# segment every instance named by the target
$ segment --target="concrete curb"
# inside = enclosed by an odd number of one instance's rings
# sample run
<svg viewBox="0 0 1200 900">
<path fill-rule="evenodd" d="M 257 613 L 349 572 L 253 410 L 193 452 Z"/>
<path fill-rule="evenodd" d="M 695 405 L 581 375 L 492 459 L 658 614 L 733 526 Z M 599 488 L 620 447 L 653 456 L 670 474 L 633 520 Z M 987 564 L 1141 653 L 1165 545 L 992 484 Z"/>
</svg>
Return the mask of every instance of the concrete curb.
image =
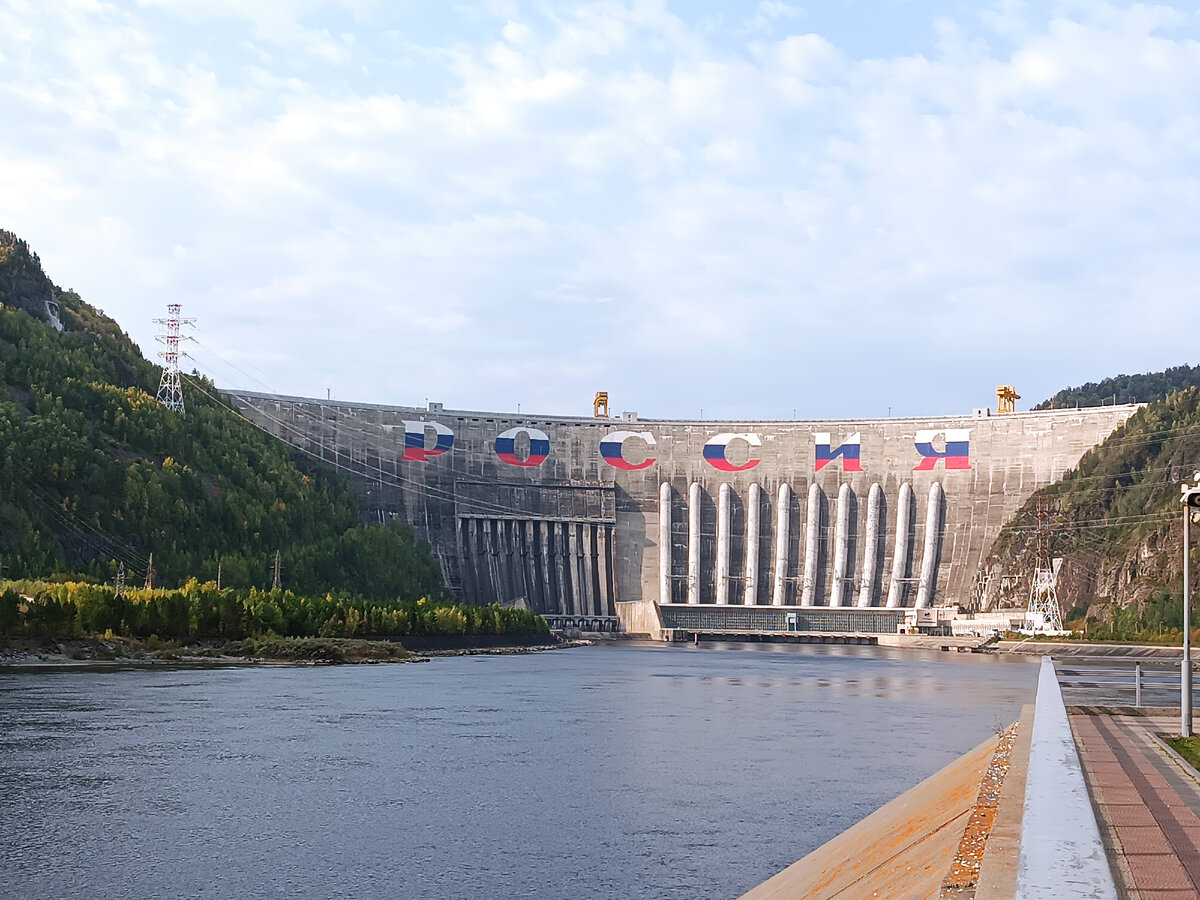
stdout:
<svg viewBox="0 0 1200 900">
<path fill-rule="evenodd" d="M 1105 851 L 1051 657 L 1043 657 L 1039 678 L 1022 821 L 1015 897 L 1019 900 L 1062 900 L 1066 898 L 1116 899 L 1118 894 Z"/>
<path fill-rule="evenodd" d="M 1200 784 L 1200 772 L 1166 742 L 1159 734 L 1152 732 L 1147 732 L 1153 741 L 1154 740 L 1172 761 L 1180 768 L 1184 775 Z"/>
</svg>

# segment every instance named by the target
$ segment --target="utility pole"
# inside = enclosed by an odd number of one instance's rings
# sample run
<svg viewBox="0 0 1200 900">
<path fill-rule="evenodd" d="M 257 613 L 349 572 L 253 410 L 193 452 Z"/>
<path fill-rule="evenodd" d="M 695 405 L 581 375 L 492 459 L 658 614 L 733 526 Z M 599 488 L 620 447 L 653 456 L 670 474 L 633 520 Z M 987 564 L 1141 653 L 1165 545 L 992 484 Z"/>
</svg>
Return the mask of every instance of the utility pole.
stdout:
<svg viewBox="0 0 1200 900">
<path fill-rule="evenodd" d="M 1191 621 L 1190 530 L 1190 523 L 1195 519 L 1200 522 L 1200 471 L 1193 475 L 1193 484 L 1184 483 L 1181 487 L 1181 502 L 1183 506 L 1183 654 L 1181 662 L 1181 737 L 1193 737 L 1192 704 Z"/>
<path fill-rule="evenodd" d="M 216 582 L 217 589 L 220 590 L 221 588 L 222 574 L 222 562 L 219 558 L 218 562 L 218 566 Z"/>
<path fill-rule="evenodd" d="M 153 561 L 153 553 L 151 552 L 149 557 L 144 587 L 147 591 L 153 589 L 153 582 L 155 571 Z"/>
<path fill-rule="evenodd" d="M 273 581 L 272 590 L 279 590 L 281 587 L 281 557 L 280 550 L 277 549 L 274 557 L 273 574 Z"/>
<path fill-rule="evenodd" d="M 164 361 L 163 370 L 156 398 L 158 402 L 181 416 L 186 416 L 179 372 L 179 359 L 182 354 L 179 349 L 180 342 L 184 340 L 193 340 L 193 338 L 181 334 L 181 325 L 193 325 L 196 319 L 180 317 L 181 303 L 172 303 L 167 305 L 168 314 L 166 318 L 155 318 L 153 322 L 164 326 L 164 332 L 155 336 L 157 341 L 164 344 L 165 349 L 157 354 Z"/>
<path fill-rule="evenodd" d="M 126 589 L 126 575 L 124 563 L 120 562 L 118 568 L 114 593 L 117 598 L 124 597 Z"/>
</svg>

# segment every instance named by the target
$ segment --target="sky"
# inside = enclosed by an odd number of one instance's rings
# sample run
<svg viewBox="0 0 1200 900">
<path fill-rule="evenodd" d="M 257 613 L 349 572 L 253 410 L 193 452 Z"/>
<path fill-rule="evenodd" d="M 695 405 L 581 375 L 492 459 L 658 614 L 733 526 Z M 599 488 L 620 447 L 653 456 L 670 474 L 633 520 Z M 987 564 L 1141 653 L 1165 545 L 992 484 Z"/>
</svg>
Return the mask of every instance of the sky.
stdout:
<svg viewBox="0 0 1200 900">
<path fill-rule="evenodd" d="M 1194 4 L 921 0 L 493 2 L 162 0 L 0 0 L 0 225 L 30 242 L 53 280 L 113 316 L 153 359 L 157 318 L 172 301 L 197 320 L 187 362 L 225 387 L 376 403 L 588 415 L 595 390 L 608 390 L 613 412 L 636 409 L 643 418 L 800 419 L 952 414 L 994 404 L 996 384 L 1016 385 L 1022 410 L 1071 384 L 1200 361 L 1200 185 L 1200 9 Z"/>
</svg>

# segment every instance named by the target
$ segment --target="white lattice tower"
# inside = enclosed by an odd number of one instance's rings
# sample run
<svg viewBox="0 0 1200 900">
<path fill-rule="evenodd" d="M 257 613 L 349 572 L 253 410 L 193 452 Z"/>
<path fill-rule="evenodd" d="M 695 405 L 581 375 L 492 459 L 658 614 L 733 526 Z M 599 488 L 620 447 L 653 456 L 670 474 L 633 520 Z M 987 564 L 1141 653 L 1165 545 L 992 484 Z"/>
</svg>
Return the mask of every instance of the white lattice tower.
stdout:
<svg viewBox="0 0 1200 900">
<path fill-rule="evenodd" d="M 1061 610 L 1056 591 L 1057 578 L 1062 562 L 1061 558 L 1051 558 L 1049 521 L 1050 517 L 1050 503 L 1047 495 L 1039 494 L 1036 501 L 1037 531 L 1037 564 L 1031 583 L 1026 618 L 1027 629 L 1034 632 L 1057 634 L 1063 633 Z"/>
<path fill-rule="evenodd" d="M 1027 625 L 1031 631 L 1055 634 L 1063 632 L 1061 610 L 1056 590 L 1057 576 L 1062 562 L 1062 558 L 1055 558 L 1049 568 L 1039 568 L 1035 571 L 1031 585 L 1029 601 L 1026 614 Z"/>
<path fill-rule="evenodd" d="M 169 303 L 167 307 L 168 313 L 167 318 L 154 318 L 153 323 L 164 326 L 164 332 L 155 336 L 157 341 L 164 344 L 165 349 L 157 353 L 164 363 L 156 400 L 172 411 L 185 415 L 185 409 L 179 373 L 180 343 L 184 340 L 192 340 L 192 338 L 181 334 L 181 326 L 194 324 L 195 319 L 181 317 L 181 303 Z"/>
</svg>

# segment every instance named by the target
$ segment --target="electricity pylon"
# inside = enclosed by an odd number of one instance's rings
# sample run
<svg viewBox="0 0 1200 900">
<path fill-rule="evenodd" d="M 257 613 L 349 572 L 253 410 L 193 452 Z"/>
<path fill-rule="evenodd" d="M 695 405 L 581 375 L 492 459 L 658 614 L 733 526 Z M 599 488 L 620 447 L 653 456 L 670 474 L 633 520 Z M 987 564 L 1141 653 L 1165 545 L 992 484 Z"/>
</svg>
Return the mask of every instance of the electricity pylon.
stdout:
<svg viewBox="0 0 1200 900">
<path fill-rule="evenodd" d="M 1029 600 L 1026 615 L 1026 630 L 1033 633 L 1065 635 L 1062 623 L 1061 609 L 1057 595 L 1057 579 L 1062 563 L 1062 558 L 1051 558 L 1049 521 L 1050 517 L 1049 498 L 1043 494 L 1039 494 L 1036 501 L 1037 529 L 1037 565 L 1031 582 Z"/>
<path fill-rule="evenodd" d="M 180 341 L 194 339 L 181 333 L 181 325 L 193 325 L 196 319 L 180 317 L 181 303 L 172 303 L 167 305 L 168 314 L 167 318 L 155 318 L 153 322 L 164 326 L 164 332 L 155 336 L 157 340 L 165 345 L 165 349 L 157 353 L 164 363 L 156 400 L 172 411 L 184 416 L 185 410 L 179 373 Z"/>
</svg>

